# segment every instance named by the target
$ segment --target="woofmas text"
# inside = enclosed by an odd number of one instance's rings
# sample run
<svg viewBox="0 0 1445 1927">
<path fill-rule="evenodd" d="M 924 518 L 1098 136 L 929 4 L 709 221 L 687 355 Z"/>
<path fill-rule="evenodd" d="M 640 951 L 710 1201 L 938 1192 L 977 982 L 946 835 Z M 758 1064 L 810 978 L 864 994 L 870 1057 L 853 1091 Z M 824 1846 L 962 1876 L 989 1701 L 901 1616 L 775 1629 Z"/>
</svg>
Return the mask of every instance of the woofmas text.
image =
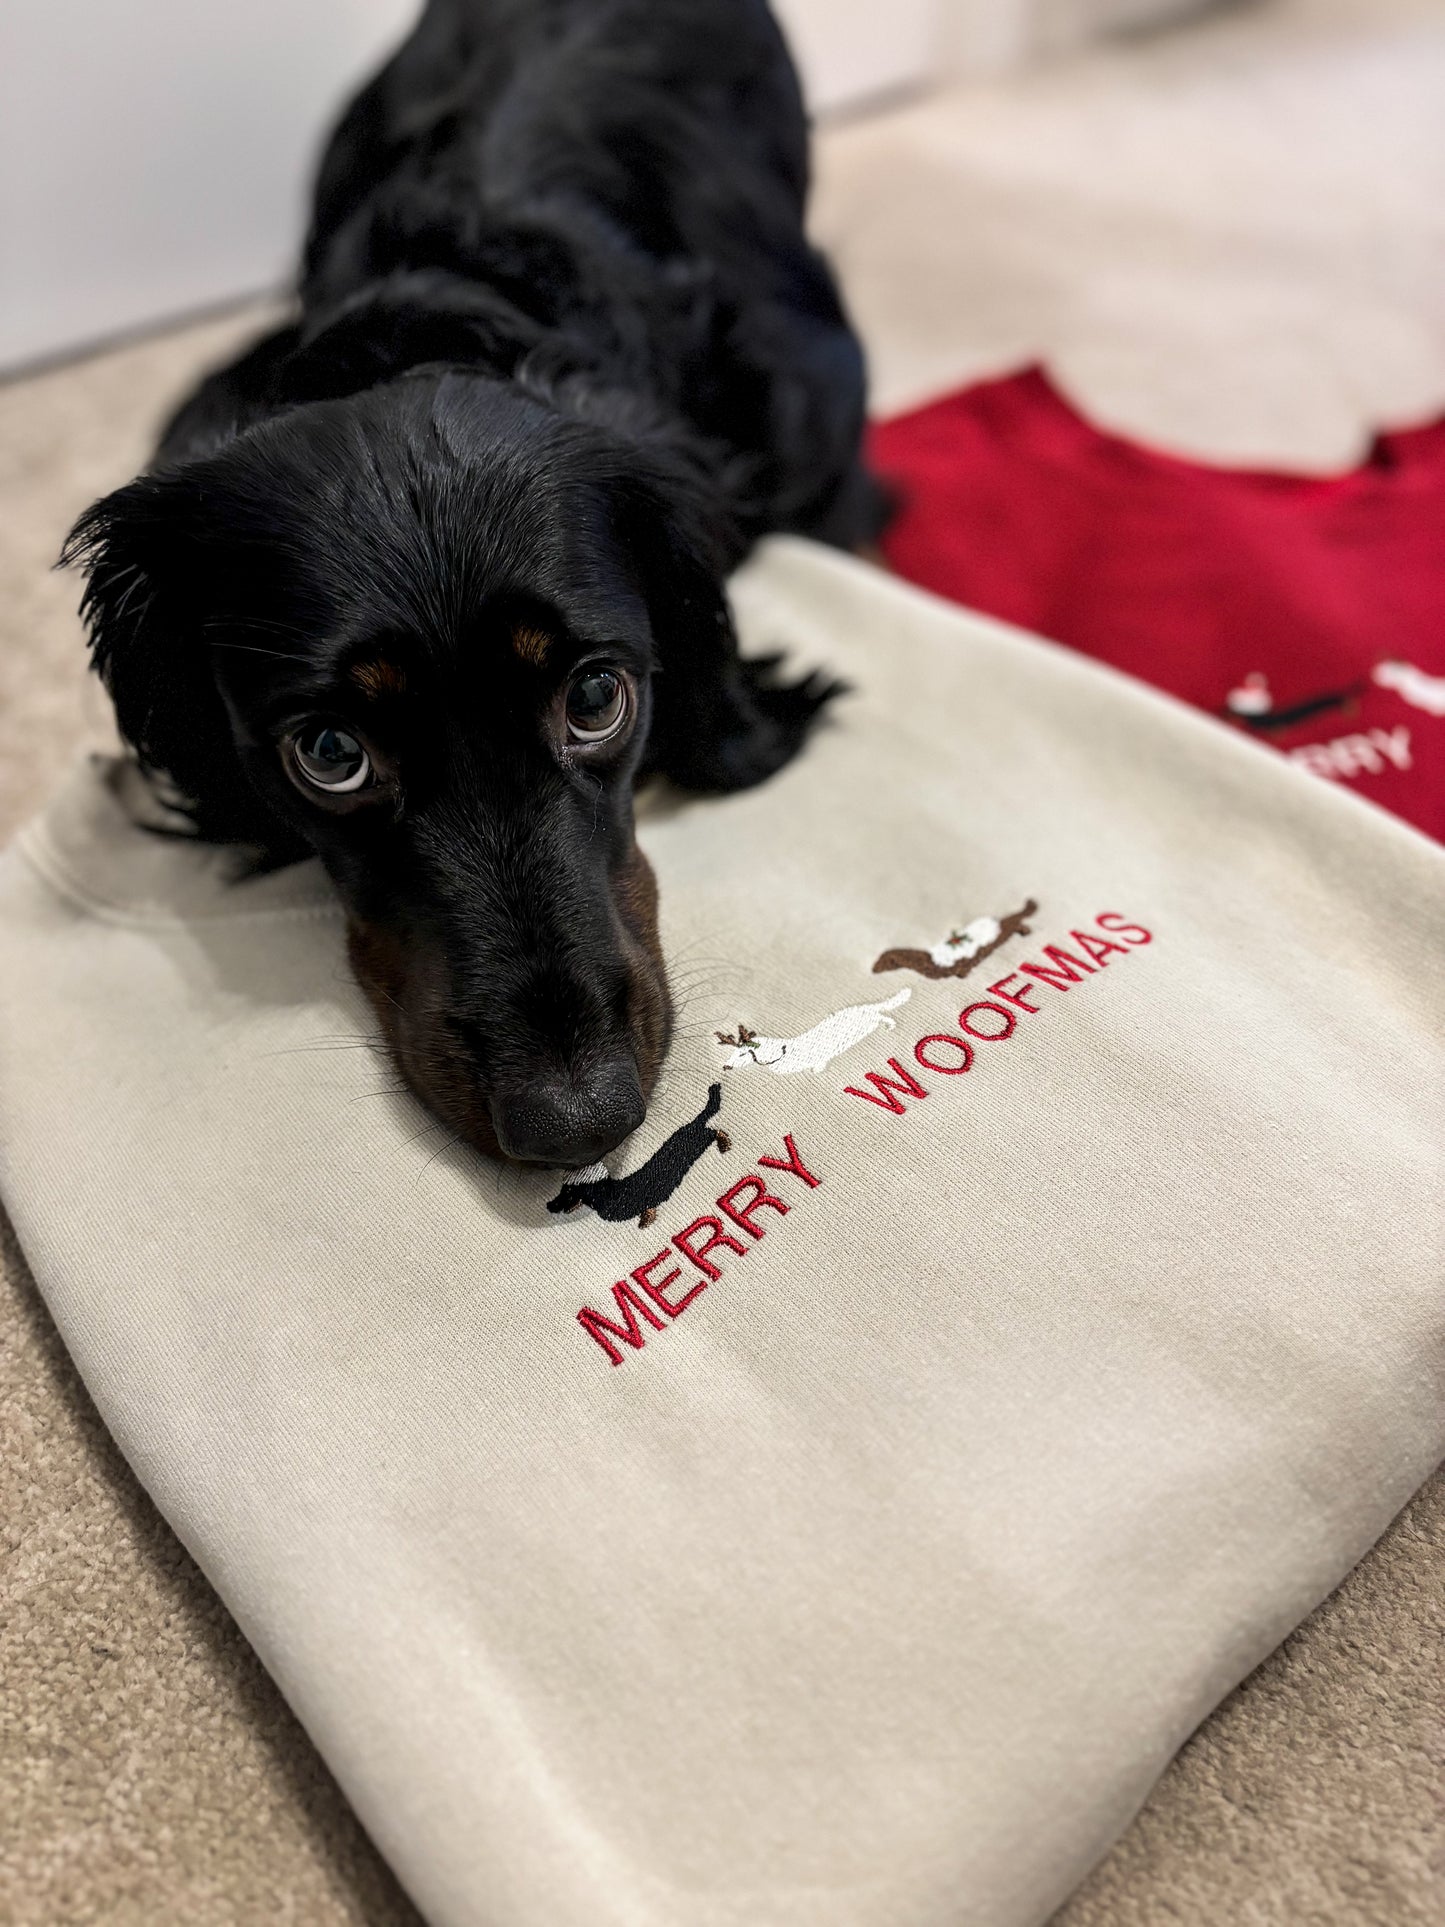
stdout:
<svg viewBox="0 0 1445 1927">
<path fill-rule="evenodd" d="M 978 1046 L 986 1051 L 1013 1038 L 1025 1021 L 1041 1014 L 1049 1001 L 1071 994 L 1131 950 L 1154 941 L 1151 930 L 1108 910 L 1095 916 L 1093 928 L 1077 927 L 1068 932 L 1068 942 L 1043 945 L 1039 960 L 1022 960 L 1013 971 L 987 986 L 988 996 L 972 1001 L 960 1011 L 955 1028 L 932 1032 L 916 1040 L 907 1062 L 900 1056 L 889 1056 L 886 1069 L 868 1072 L 858 1083 L 844 1086 L 845 1093 L 895 1117 L 905 1115 L 911 1103 L 925 1099 L 940 1080 L 962 1076 L 974 1067 Z"/>
</svg>

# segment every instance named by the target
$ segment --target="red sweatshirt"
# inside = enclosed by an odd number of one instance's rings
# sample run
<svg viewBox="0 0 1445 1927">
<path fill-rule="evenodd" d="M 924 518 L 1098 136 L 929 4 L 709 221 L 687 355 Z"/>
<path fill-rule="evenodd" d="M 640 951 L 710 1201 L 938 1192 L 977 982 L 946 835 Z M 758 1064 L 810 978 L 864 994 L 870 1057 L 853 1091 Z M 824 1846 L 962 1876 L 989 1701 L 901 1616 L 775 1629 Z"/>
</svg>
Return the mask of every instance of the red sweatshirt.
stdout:
<svg viewBox="0 0 1445 1927">
<path fill-rule="evenodd" d="M 1039 367 L 959 392 L 874 428 L 873 462 L 901 493 L 902 505 L 883 547 L 898 573 L 946 596 L 1054 638 L 1157 685 L 1276 745 L 1304 769 L 1352 787 L 1439 838 L 1445 831 L 1445 422 L 1380 437 L 1360 468 L 1325 478 L 1220 469 L 1160 453 L 1099 430 L 1082 417 Z"/>
</svg>

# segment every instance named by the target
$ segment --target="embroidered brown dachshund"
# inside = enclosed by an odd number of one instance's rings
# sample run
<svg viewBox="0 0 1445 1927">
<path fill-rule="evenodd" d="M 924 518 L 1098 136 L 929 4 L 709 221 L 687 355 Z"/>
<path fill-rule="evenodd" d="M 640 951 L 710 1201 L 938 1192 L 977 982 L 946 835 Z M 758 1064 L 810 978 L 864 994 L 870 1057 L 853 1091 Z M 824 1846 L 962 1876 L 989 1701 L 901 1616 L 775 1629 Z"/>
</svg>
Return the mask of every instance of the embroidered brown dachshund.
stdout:
<svg viewBox="0 0 1445 1927">
<path fill-rule="evenodd" d="M 548 1204 L 549 1213 L 565 1213 L 584 1203 L 605 1220 L 622 1223 L 635 1217 L 641 1229 L 655 1220 L 657 1207 L 671 1197 L 682 1180 L 712 1142 L 724 1154 L 732 1148 L 728 1133 L 709 1124 L 722 1106 L 721 1084 L 711 1084 L 706 1104 L 700 1114 L 670 1135 L 647 1162 L 632 1173 L 616 1178 L 605 1175 L 569 1180 Z"/>
<path fill-rule="evenodd" d="M 999 920 L 988 917 L 977 918 L 961 930 L 956 930 L 931 950 L 895 948 L 884 951 L 871 966 L 875 974 L 903 969 L 910 970 L 930 980 L 964 978 L 1012 937 L 1030 935 L 1027 919 L 1037 914 L 1040 905 L 1030 898 L 1019 911 Z"/>
</svg>

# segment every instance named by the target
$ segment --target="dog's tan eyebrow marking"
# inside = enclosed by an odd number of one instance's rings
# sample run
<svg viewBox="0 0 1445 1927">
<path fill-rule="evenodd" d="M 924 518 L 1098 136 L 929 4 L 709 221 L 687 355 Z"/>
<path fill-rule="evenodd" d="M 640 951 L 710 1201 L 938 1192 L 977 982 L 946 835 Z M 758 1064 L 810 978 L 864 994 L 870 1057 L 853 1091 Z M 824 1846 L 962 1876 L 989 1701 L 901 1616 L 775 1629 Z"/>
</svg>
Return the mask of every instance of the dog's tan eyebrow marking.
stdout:
<svg viewBox="0 0 1445 1927">
<path fill-rule="evenodd" d="M 551 646 L 551 637 L 544 631 L 532 625 L 522 625 L 513 630 L 511 640 L 514 651 L 523 661 L 540 668 L 544 665 Z"/>
<path fill-rule="evenodd" d="M 368 696 L 375 699 L 403 694 L 406 686 L 405 673 L 400 667 L 386 660 L 380 659 L 356 665 L 350 672 L 352 681 Z"/>
</svg>

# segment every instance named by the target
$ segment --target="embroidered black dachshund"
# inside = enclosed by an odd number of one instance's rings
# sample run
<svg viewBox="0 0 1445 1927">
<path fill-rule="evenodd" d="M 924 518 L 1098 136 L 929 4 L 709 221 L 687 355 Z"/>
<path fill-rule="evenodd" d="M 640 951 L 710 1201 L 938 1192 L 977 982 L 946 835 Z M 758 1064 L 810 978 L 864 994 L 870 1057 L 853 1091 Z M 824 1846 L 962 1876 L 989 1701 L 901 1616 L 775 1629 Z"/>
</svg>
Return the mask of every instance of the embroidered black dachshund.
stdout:
<svg viewBox="0 0 1445 1927">
<path fill-rule="evenodd" d="M 953 932 L 930 951 L 915 949 L 893 948 L 881 953 L 872 967 L 875 974 L 906 968 L 930 980 L 965 977 L 1014 936 L 1031 934 L 1026 919 L 1037 914 L 1039 905 L 1030 898 L 1019 911 L 999 920 L 986 917 L 977 919 L 963 930 Z"/>
<path fill-rule="evenodd" d="M 553 1213 L 569 1212 L 583 1203 L 610 1222 L 624 1222 L 635 1217 L 641 1229 L 656 1219 L 656 1208 L 670 1198 L 690 1169 L 700 1159 L 711 1142 L 724 1154 L 732 1148 L 728 1133 L 709 1124 L 721 1107 L 721 1085 L 712 1083 L 703 1111 L 668 1137 L 650 1159 L 636 1171 L 619 1178 L 606 1177 L 567 1182 L 546 1207 Z"/>
<path fill-rule="evenodd" d="M 1228 697 L 1220 713 L 1227 719 L 1253 732 L 1266 734 L 1290 729 L 1314 717 L 1334 711 L 1354 714 L 1367 685 L 1361 680 L 1345 688 L 1326 692 L 1287 704 L 1275 704 L 1266 678 L 1261 672 L 1252 672 Z"/>
</svg>

